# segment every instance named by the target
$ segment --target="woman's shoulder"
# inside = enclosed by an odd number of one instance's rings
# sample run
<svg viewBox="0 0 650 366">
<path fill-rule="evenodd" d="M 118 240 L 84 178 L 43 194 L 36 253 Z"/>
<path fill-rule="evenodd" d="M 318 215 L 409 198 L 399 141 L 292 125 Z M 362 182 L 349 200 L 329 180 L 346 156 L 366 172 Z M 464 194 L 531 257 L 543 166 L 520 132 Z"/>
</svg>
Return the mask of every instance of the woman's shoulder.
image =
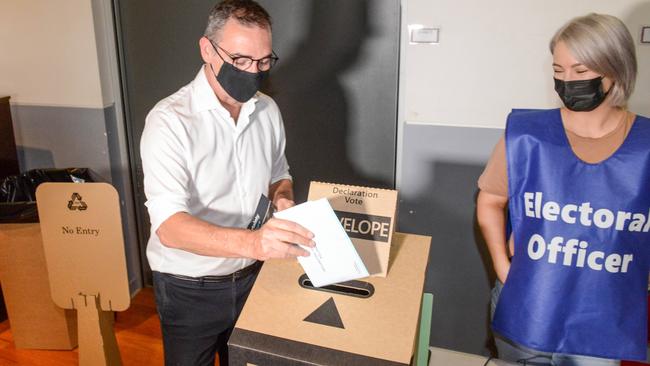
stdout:
<svg viewBox="0 0 650 366">
<path fill-rule="evenodd" d="M 513 109 L 508 116 L 506 123 L 506 136 L 512 133 L 530 134 L 538 130 L 547 130 L 549 125 L 557 126 L 561 127 L 561 117 L 559 109 Z"/>
<path fill-rule="evenodd" d="M 641 138 L 646 140 L 650 138 L 650 118 L 639 114 L 635 114 L 635 116 L 632 120 L 632 124 L 629 129 L 630 133 L 633 133 L 634 135 L 641 136 Z"/>
<path fill-rule="evenodd" d="M 642 115 L 640 114 L 635 114 L 635 123 L 641 121 L 643 121 L 643 123 L 650 123 L 650 118 Z"/>
<path fill-rule="evenodd" d="M 532 121 L 547 120 L 550 118 L 558 118 L 560 115 L 560 111 L 558 107 L 553 109 L 512 109 L 508 117 L 508 121 L 514 120 L 521 121 Z"/>
</svg>

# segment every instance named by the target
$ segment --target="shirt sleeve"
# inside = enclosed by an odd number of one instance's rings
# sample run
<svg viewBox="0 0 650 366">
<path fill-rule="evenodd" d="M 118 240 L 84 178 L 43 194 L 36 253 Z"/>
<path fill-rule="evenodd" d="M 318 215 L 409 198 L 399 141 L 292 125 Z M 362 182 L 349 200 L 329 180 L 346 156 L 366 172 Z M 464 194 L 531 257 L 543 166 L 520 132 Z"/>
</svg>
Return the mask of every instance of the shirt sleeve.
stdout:
<svg viewBox="0 0 650 366">
<path fill-rule="evenodd" d="M 284 179 L 288 179 L 291 180 L 292 178 L 289 172 L 289 166 L 285 155 L 286 139 L 283 121 L 281 114 L 276 106 L 277 115 L 276 126 L 276 132 L 277 136 L 275 143 L 273 154 L 272 176 L 271 183 L 272 184 Z"/>
<path fill-rule="evenodd" d="M 508 186 L 507 167 L 505 145 L 504 137 L 502 136 L 497 143 L 485 168 L 478 180 L 478 186 L 482 191 L 504 197 L 508 197 Z"/>
<path fill-rule="evenodd" d="M 140 148 L 144 178 L 144 189 L 147 200 L 146 204 L 150 218 L 152 232 L 156 231 L 162 223 L 175 213 L 182 212 L 189 212 L 189 188 L 190 176 L 188 168 L 185 138 L 181 123 L 175 116 L 171 116 L 161 111 L 154 110 L 147 117 L 145 126 L 141 140 Z"/>
</svg>

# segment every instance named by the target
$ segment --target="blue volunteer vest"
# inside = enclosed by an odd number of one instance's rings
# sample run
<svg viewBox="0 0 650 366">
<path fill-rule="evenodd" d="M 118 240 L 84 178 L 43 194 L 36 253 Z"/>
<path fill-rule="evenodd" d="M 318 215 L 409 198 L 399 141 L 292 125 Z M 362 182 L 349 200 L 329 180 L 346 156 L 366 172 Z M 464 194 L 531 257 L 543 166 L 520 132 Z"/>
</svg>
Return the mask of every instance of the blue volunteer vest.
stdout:
<svg viewBox="0 0 650 366">
<path fill-rule="evenodd" d="M 506 283 L 501 293 L 492 325 L 495 332 L 519 344 L 539 351 L 619 359 L 645 360 L 647 347 L 647 295 L 650 252 L 650 125 L 650 119 L 638 116 L 626 140 L 614 154 L 603 162 L 591 164 L 582 161 L 572 152 L 563 127 L 559 109 L 539 111 L 513 111 L 508 118 L 505 137 L 508 172 L 510 218 L 515 242 L 515 251 Z"/>
</svg>

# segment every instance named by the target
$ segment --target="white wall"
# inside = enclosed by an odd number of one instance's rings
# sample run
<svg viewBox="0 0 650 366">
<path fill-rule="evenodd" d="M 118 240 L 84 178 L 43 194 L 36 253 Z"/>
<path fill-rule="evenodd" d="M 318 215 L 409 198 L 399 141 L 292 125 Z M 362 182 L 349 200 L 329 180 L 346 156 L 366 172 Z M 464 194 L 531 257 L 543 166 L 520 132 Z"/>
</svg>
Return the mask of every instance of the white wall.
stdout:
<svg viewBox="0 0 650 366">
<path fill-rule="evenodd" d="M 637 0 L 574 0 L 570 1 L 558 0 L 537 1 L 503 0 L 496 1 L 466 0 L 461 3 L 451 0 L 402 0 L 403 12 L 402 35 L 400 124 L 404 121 L 470 127 L 504 127 L 506 114 L 513 108 L 552 108 L 560 105 L 552 83 L 551 55 L 548 49 L 548 42 L 557 29 L 572 17 L 594 12 L 611 14 L 619 17 L 626 23 L 636 41 L 639 72 L 636 90 L 630 102 L 630 110 L 650 117 L 650 45 L 639 43 L 641 25 L 650 25 L 650 2 Z M 436 45 L 409 45 L 406 28 L 410 23 L 440 28 L 440 43 Z"/>
<path fill-rule="evenodd" d="M 141 287 L 140 268 L 130 176 L 126 134 L 123 118 L 123 111 L 111 0 L 66 0 L 62 1 L 42 0 L 0 0 L 0 96 L 11 95 L 12 113 L 16 141 L 22 170 L 37 168 L 89 167 L 113 184 L 119 191 L 124 227 L 131 291 Z"/>
<path fill-rule="evenodd" d="M 105 104 L 102 94 L 91 4 L 90 0 L 67 0 L 63 1 L 41 0 L 0 1 L 0 95 L 10 95 L 12 104 L 96 108 L 103 108 Z"/>
</svg>

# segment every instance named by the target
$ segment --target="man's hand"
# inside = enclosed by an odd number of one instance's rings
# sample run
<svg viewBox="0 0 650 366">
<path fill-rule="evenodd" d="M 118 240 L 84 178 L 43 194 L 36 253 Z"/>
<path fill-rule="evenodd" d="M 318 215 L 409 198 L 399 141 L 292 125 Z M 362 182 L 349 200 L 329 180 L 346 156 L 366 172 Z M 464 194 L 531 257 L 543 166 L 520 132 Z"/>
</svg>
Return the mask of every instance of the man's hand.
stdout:
<svg viewBox="0 0 650 366">
<path fill-rule="evenodd" d="M 275 205 L 278 211 L 281 211 L 291 207 L 295 206 L 295 202 L 292 200 L 285 198 L 281 197 L 283 198 L 278 198 L 276 202 L 274 202 Z"/>
<path fill-rule="evenodd" d="M 250 233 L 251 237 L 251 257 L 260 260 L 266 260 L 272 258 L 291 258 L 299 256 L 309 256 L 309 252 L 299 247 L 298 244 L 309 247 L 314 247 L 313 234 L 299 224 L 290 221 L 274 218 L 272 218 L 259 229 Z"/>
<path fill-rule="evenodd" d="M 292 181 L 288 179 L 283 179 L 269 186 L 269 196 L 277 209 L 279 211 L 295 206 L 292 186 Z"/>
</svg>

